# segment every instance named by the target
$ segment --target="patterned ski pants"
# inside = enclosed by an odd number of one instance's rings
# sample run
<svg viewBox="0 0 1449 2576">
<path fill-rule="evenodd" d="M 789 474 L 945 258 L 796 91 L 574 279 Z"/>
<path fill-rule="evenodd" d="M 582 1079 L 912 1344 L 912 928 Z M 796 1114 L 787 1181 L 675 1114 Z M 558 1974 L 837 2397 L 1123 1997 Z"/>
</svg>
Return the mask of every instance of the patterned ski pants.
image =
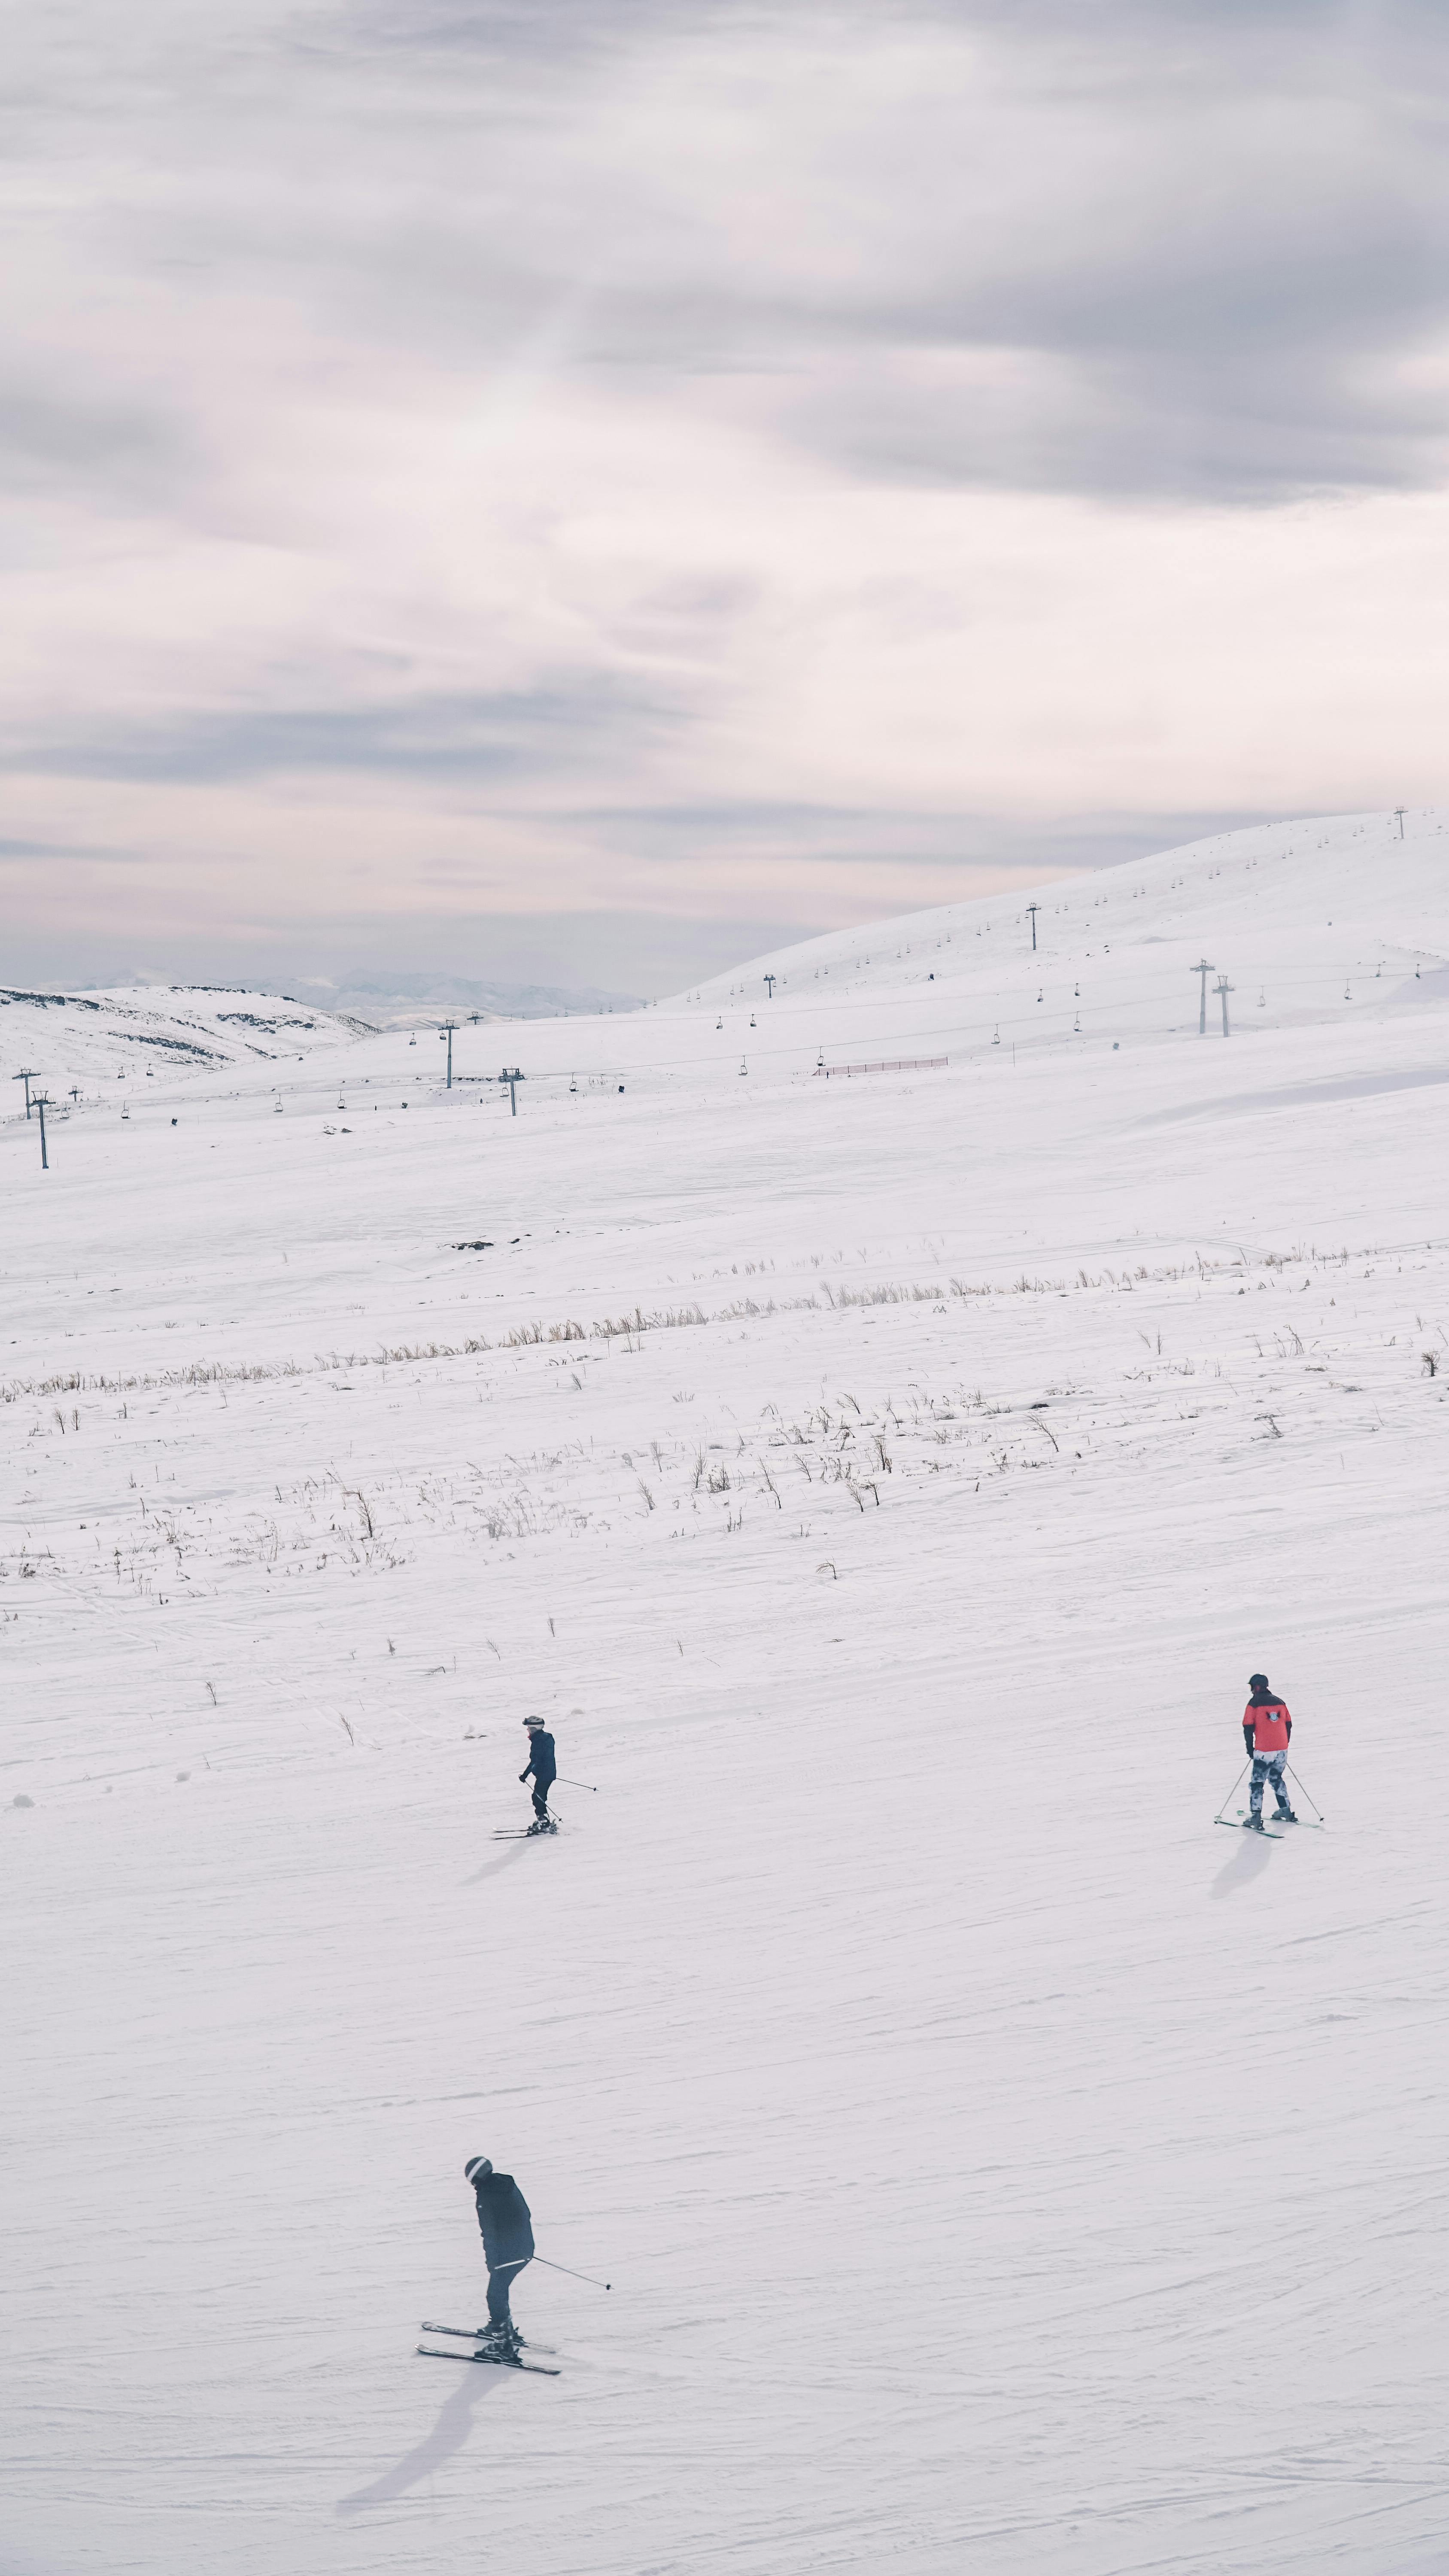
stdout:
<svg viewBox="0 0 1449 2576">
<path fill-rule="evenodd" d="M 1286 1812 L 1291 1803 L 1285 1786 L 1286 1750 L 1272 1753 L 1254 1753 L 1250 1789 L 1250 1812 L 1261 1815 L 1265 1785 L 1271 1782 L 1274 1789 L 1278 1814 Z"/>
</svg>

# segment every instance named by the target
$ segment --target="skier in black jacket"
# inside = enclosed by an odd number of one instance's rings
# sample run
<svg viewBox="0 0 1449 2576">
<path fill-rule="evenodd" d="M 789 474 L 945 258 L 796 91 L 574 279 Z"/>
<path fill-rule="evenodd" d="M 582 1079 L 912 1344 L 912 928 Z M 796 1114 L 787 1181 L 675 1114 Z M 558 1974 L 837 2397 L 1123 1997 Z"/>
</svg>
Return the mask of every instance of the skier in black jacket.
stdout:
<svg viewBox="0 0 1449 2576">
<path fill-rule="evenodd" d="M 496 2173 L 490 2160 L 475 2155 L 465 2165 L 465 2177 L 474 2190 L 478 2221 L 488 2270 L 487 2302 L 489 2326 L 482 2340 L 509 2349 L 521 2341 L 510 2314 L 510 2290 L 517 2273 L 532 2259 L 535 2249 L 529 2208 L 512 2175 Z"/>
<path fill-rule="evenodd" d="M 519 1776 L 521 1781 L 527 1781 L 531 1773 L 534 1784 L 532 1792 L 535 1822 L 529 1833 L 555 1832 L 558 1828 L 547 1809 L 548 1793 L 556 1777 L 556 1763 L 554 1739 L 536 1716 L 525 1721 L 530 1741 L 530 1757 L 527 1767 Z"/>
</svg>

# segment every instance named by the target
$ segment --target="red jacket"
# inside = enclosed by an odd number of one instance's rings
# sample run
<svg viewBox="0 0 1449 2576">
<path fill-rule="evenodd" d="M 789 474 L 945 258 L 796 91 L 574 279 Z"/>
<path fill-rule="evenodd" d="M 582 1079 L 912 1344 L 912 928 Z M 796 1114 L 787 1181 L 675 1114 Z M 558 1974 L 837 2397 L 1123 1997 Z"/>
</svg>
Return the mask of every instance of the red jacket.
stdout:
<svg viewBox="0 0 1449 2576">
<path fill-rule="evenodd" d="M 1291 1716 L 1285 1704 L 1278 1699 L 1265 1702 L 1249 1703 L 1244 1713 L 1243 1726 L 1250 1750 L 1262 1754 L 1286 1751 L 1290 1742 L 1292 1723 Z"/>
</svg>

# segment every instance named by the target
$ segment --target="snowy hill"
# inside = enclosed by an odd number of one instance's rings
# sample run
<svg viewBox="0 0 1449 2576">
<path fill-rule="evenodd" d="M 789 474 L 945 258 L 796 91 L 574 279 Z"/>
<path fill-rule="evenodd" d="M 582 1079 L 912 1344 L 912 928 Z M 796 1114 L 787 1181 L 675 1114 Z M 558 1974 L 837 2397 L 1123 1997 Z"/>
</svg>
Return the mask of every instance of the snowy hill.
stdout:
<svg viewBox="0 0 1449 2576">
<path fill-rule="evenodd" d="M 6 2397 L 7 2576 L 383 2576 L 493 2556 L 521 2576 L 804 2576 L 902 2563 L 916 2576 L 1425 2576 L 1442 2565 L 1444 1829 L 1449 1760 L 1437 1689 L 1449 1633 L 1440 1526 L 1449 1360 L 1446 816 L 1276 826 L 1038 892 L 1036 960 L 1022 900 L 961 906 L 807 944 L 649 1012 L 460 1032 L 450 1093 L 437 1040 L 389 1032 L 287 1064 L 243 1059 L 77 1106 L 44 1173 L 23 1118 L 0 1125 L 4 1558 L 7 2160 L 13 2317 Z M 556 2348 L 556 2381 L 413 2358 L 419 2320 L 482 2318 L 482 2269 L 463 2160 L 481 2151 L 522 2183 L 543 2256 L 514 2292 L 523 2333 Z M 1246 1674 L 1262 1666 L 1291 1703 L 1303 1828 L 1269 1844 L 1231 1830 Z M 558 1839 L 494 1841 L 526 1820 L 522 1719 L 538 1712 L 559 1738 Z"/>
<path fill-rule="evenodd" d="M 213 988 L 132 988 L 72 993 L 0 987 L 0 1079 L 15 1078 L 24 1064 L 60 1103 L 70 1094 L 121 1079 L 176 1078 L 262 1062 L 305 1060 L 319 1050 L 352 1044 L 359 1035 L 372 1034 L 365 1020 L 317 1010 L 277 995 Z M 14 1114 L 12 1102 L 24 1103 L 22 1085 L 4 1095 L 4 1113 Z"/>
<path fill-rule="evenodd" d="M 1298 1018 L 1333 1019 L 1354 1000 L 1382 1000 L 1418 971 L 1449 966 L 1449 825 L 1436 809 L 1300 821 L 1222 835 L 1113 870 L 835 933 L 754 961 L 663 1006 L 684 1011 L 746 999 L 759 1006 L 767 974 L 777 979 L 772 1002 L 784 999 L 841 1002 L 888 994 L 934 1010 L 918 1024 L 941 1038 L 970 1038 L 987 1016 L 1018 1042 L 1060 1036 L 1077 1020 L 1171 1031 L 1197 1022 L 1200 987 L 1188 980 L 1209 945 L 1224 951 L 1213 972 L 1233 979 L 1229 1020 L 1273 1027 Z M 1036 951 L 1027 906 L 1036 906 Z"/>
</svg>

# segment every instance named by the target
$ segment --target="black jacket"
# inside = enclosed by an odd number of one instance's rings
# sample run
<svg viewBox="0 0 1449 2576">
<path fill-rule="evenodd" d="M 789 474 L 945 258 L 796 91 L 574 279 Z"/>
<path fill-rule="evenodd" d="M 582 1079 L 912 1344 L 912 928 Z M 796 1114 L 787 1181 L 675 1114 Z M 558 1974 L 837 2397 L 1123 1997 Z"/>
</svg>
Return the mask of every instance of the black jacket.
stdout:
<svg viewBox="0 0 1449 2576">
<path fill-rule="evenodd" d="M 487 2264 L 490 2270 L 519 2265 L 532 2257 L 535 2249 L 528 2206 L 512 2175 L 494 2173 L 475 2184 L 477 2211 Z"/>
<path fill-rule="evenodd" d="M 556 1777 L 556 1760 L 554 1740 L 549 1732 L 540 1728 L 529 1736 L 530 1756 L 527 1768 L 522 1776 L 526 1779 L 531 1772 L 539 1788 L 552 1783 Z"/>
</svg>

